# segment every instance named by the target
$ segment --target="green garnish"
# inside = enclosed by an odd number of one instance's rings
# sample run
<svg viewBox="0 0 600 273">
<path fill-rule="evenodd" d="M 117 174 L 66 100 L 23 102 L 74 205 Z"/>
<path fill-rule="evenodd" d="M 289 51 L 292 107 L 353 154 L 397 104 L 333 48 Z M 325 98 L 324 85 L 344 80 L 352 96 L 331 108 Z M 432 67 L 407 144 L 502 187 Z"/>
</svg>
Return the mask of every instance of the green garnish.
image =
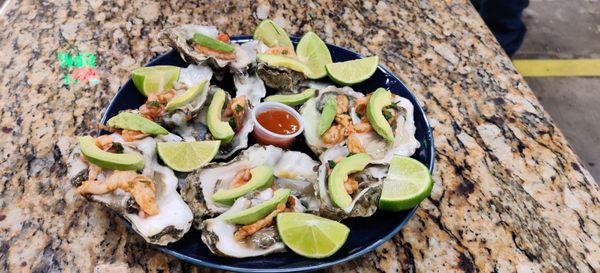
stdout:
<svg viewBox="0 0 600 273">
<path fill-rule="evenodd" d="M 230 126 L 231 126 L 233 130 L 236 130 L 236 126 L 237 126 L 236 122 L 234 118 L 230 118 L 228 122 Z"/>
<path fill-rule="evenodd" d="M 241 112 L 244 108 L 239 104 L 236 104 L 235 110 L 236 112 L 237 113 Z"/>
<path fill-rule="evenodd" d="M 149 107 L 160 107 L 161 105 L 161 103 L 157 101 L 150 101 L 146 102 L 146 105 Z"/>
<path fill-rule="evenodd" d="M 111 150 L 114 150 L 114 153 L 119 153 L 119 154 L 123 153 L 124 149 L 121 143 L 116 142 L 112 142 Z"/>
<path fill-rule="evenodd" d="M 336 164 L 333 160 L 329 160 L 328 163 L 329 168 L 332 169 L 334 168 Z"/>
</svg>

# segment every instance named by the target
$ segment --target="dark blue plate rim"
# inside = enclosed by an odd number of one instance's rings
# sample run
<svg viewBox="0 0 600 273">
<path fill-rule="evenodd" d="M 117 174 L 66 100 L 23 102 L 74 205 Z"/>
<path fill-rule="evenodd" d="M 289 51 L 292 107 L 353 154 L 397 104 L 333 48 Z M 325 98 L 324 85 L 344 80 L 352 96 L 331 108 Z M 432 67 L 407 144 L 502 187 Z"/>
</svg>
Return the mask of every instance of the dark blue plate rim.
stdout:
<svg viewBox="0 0 600 273">
<path fill-rule="evenodd" d="M 362 250 L 340 259 L 315 265 L 302 267 L 270 269 L 265 268 L 257 269 L 253 269 L 224 265 L 205 261 L 185 255 L 164 246 L 149 244 L 153 247 L 165 253 L 181 260 L 192 264 L 221 270 L 225 270 L 237 272 L 249 272 L 256 273 L 261 272 L 270 273 L 281 272 L 283 273 L 312 271 L 326 268 L 352 260 L 364 255 L 370 252 L 394 236 L 405 226 L 415 213 L 419 206 L 417 206 L 410 211 L 399 225 L 385 236 L 369 245 Z M 435 157 L 434 140 L 431 128 L 423 107 L 417 102 L 414 108 L 425 118 L 426 138 L 430 145 L 428 151 L 430 159 L 428 163 L 430 173 L 433 173 Z M 115 102 L 121 99 L 125 84 L 120 86 L 118 91 L 110 102 L 103 115 L 100 123 L 105 124 L 108 119 L 108 109 L 112 109 Z M 412 100 L 419 102 L 413 93 L 406 86 L 402 81 L 383 65 L 379 63 L 378 68 L 386 74 L 394 78 L 408 93 Z M 232 42 L 242 43 L 252 39 L 252 36 L 247 35 L 231 36 Z M 174 49 L 153 59 L 144 66 L 153 66 L 157 64 L 161 58 L 177 50 Z M 338 46 L 326 43 L 328 47 L 331 47 L 348 51 L 362 58 L 362 55 L 351 50 Z M 124 222 L 131 229 L 130 223 L 121 215 L 117 214 Z M 291 36 L 291 40 L 297 44 L 300 38 Z M 97 131 L 100 135 L 101 130 Z M 127 82 L 131 81 L 130 77 Z"/>
</svg>

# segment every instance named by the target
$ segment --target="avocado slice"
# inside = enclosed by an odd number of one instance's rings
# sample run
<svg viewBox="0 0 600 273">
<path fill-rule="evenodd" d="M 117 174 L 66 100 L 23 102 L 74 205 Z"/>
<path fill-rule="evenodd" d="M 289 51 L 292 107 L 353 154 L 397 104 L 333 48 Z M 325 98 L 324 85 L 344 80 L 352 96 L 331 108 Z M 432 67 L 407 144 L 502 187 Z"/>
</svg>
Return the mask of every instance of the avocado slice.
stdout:
<svg viewBox="0 0 600 273">
<path fill-rule="evenodd" d="M 167 130 L 158 124 L 138 114 L 133 113 L 129 112 L 122 112 L 108 120 L 107 124 L 111 127 L 115 128 L 140 131 L 146 134 L 153 135 L 166 135 L 170 133 Z"/>
<path fill-rule="evenodd" d="M 82 136 L 77 138 L 78 140 L 78 145 L 83 155 L 87 161 L 102 168 L 120 170 L 138 170 L 143 169 L 144 165 L 143 157 L 135 154 L 122 154 L 106 152 L 96 146 L 94 138 L 90 136 Z"/>
<path fill-rule="evenodd" d="M 311 74 L 310 69 L 306 64 L 299 60 L 291 57 L 273 54 L 261 53 L 263 54 L 257 54 L 257 59 L 261 61 L 266 63 L 271 66 L 287 68 L 295 71 L 303 73 L 305 75 Z"/>
<path fill-rule="evenodd" d="M 230 142 L 233 138 L 235 133 L 229 123 L 221 120 L 222 110 L 225 103 L 226 97 L 225 91 L 221 89 L 217 89 L 213 97 L 208 109 L 207 118 L 207 125 L 213 137 L 222 141 L 222 143 L 226 143 Z"/>
<path fill-rule="evenodd" d="M 189 103 L 195 99 L 201 94 L 204 89 L 206 84 L 206 80 L 203 80 L 189 88 L 182 94 L 172 99 L 167 103 L 166 108 L 167 111 L 172 111 Z"/>
<path fill-rule="evenodd" d="M 374 130 L 388 142 L 394 142 L 394 136 L 392 128 L 383 114 L 383 108 L 387 106 L 391 105 L 391 93 L 383 88 L 378 88 L 371 96 L 367 104 L 366 110 L 366 114 L 368 119 Z"/>
<path fill-rule="evenodd" d="M 266 188 L 272 186 L 273 177 L 273 173 L 272 168 L 266 165 L 260 165 L 250 170 L 251 175 L 251 179 L 243 185 L 235 188 L 229 189 L 222 189 L 216 192 L 212 197 L 215 202 L 220 203 L 226 205 L 232 205 L 236 199 L 244 195 L 253 190 L 258 189 Z"/>
<path fill-rule="evenodd" d="M 278 25 L 274 22 L 268 19 L 265 19 L 256 26 L 252 39 L 261 41 L 269 47 L 274 47 L 278 46 L 285 47 L 289 48 L 293 50 L 293 45 L 287 33 Z"/>
<path fill-rule="evenodd" d="M 371 162 L 371 158 L 368 154 L 360 153 L 345 158 L 336 164 L 328 178 L 328 190 L 329 196 L 334 204 L 338 207 L 344 209 L 348 207 L 352 202 L 352 198 L 346 191 L 344 184 L 349 174 L 361 171 Z"/>
<path fill-rule="evenodd" d="M 224 52 L 231 53 L 234 51 L 234 47 L 226 43 L 214 38 L 204 35 L 200 33 L 194 33 L 193 38 L 191 40 L 201 45 L 209 48 L 216 51 L 220 51 Z"/>
<path fill-rule="evenodd" d="M 265 101 L 271 101 L 278 102 L 291 106 L 296 106 L 301 105 L 309 99 L 315 95 L 315 89 L 313 89 L 309 88 L 300 93 L 296 94 L 282 95 L 272 95 L 265 98 Z"/>
<path fill-rule="evenodd" d="M 318 130 L 319 136 L 323 135 L 331 126 L 334 120 L 337 113 L 337 103 L 335 97 L 330 97 L 326 102 L 323 108 L 323 109 L 318 125 Z"/>
<path fill-rule="evenodd" d="M 261 219 L 271 213 L 281 203 L 286 202 L 291 192 L 291 189 L 279 189 L 274 192 L 274 196 L 270 199 L 253 207 L 234 213 L 224 216 L 223 220 L 233 224 L 247 225 L 255 222 Z"/>
</svg>

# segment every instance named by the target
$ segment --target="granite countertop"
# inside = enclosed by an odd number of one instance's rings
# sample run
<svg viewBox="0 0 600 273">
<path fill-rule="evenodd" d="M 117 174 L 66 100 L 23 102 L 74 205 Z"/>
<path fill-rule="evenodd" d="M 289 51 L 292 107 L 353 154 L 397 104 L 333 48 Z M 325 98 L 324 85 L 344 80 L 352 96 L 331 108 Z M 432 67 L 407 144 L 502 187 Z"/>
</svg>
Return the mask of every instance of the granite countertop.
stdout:
<svg viewBox="0 0 600 273">
<path fill-rule="evenodd" d="M 163 28 L 185 23 L 214 24 L 231 34 L 249 34 L 259 20 L 269 16 L 295 35 L 313 29 L 328 42 L 356 50 L 363 54 L 379 54 L 382 62 L 399 76 L 421 101 L 433 128 L 436 150 L 435 186 L 431 197 L 423 202 L 416 214 L 397 236 L 363 257 L 333 268 L 328 271 L 389 272 L 439 272 L 454 271 L 477 272 L 600 272 L 600 189 L 549 116 L 499 46 L 467 0 L 379 1 L 248 1 L 200 3 L 173 1 L 58 1 L 11 2 L 0 19 L 0 216 L 0 272 L 134 272 L 147 271 L 156 272 L 209 271 L 179 261 L 152 248 L 101 205 L 90 203 L 74 194 L 72 186 L 66 180 L 66 157 L 75 144 L 74 135 L 93 133 L 103 110 L 132 69 L 169 50 L 158 42 L 155 35 Z M 62 70 L 57 63 L 57 51 L 74 50 L 95 53 L 99 85 L 80 84 L 69 88 L 62 85 Z"/>
</svg>

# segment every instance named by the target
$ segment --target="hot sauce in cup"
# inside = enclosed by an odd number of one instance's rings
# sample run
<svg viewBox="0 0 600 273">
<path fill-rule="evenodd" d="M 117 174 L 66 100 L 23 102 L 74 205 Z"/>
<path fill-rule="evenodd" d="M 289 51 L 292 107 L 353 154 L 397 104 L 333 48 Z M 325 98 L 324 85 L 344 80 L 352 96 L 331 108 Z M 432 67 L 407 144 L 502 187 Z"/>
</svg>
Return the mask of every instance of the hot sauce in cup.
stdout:
<svg viewBox="0 0 600 273">
<path fill-rule="evenodd" d="M 302 132 L 303 128 L 301 117 L 297 111 L 287 105 L 276 102 L 266 102 L 260 104 L 254 108 L 253 112 L 254 126 L 254 135 L 257 142 L 266 145 L 272 145 L 284 148 L 287 148 L 293 142 L 294 138 Z"/>
</svg>

